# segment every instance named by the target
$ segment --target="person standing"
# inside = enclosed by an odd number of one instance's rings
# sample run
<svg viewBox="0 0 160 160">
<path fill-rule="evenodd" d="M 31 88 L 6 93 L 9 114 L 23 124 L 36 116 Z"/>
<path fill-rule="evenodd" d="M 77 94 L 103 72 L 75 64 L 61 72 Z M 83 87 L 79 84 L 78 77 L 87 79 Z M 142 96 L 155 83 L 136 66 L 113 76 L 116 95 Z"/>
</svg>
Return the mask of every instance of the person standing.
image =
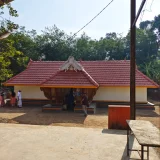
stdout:
<svg viewBox="0 0 160 160">
<path fill-rule="evenodd" d="M 16 96 L 15 92 L 12 91 L 11 98 L 10 102 L 12 107 L 14 107 L 16 103 Z"/>
<path fill-rule="evenodd" d="M 74 111 L 74 100 L 73 89 L 71 87 L 70 92 L 68 96 L 68 105 L 67 109 L 70 111 Z"/>
<path fill-rule="evenodd" d="M 21 108 L 22 108 L 22 99 L 21 90 L 19 90 L 17 95 L 18 107 Z"/>
<path fill-rule="evenodd" d="M 4 97 L 3 93 L 1 93 L 0 98 L 0 107 L 3 107 L 5 103 L 4 101 Z"/>
<path fill-rule="evenodd" d="M 81 104 L 82 102 L 82 108 L 84 112 L 84 116 L 85 116 L 89 115 L 87 113 L 87 106 L 89 106 L 88 99 L 86 93 L 83 93 L 82 95 L 82 99 Z"/>
</svg>

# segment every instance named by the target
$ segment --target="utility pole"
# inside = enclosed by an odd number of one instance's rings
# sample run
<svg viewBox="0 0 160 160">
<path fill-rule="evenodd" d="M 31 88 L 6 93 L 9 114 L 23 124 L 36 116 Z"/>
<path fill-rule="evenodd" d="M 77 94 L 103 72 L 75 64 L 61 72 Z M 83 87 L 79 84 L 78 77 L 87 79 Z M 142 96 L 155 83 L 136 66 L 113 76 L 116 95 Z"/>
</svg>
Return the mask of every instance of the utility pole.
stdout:
<svg viewBox="0 0 160 160">
<path fill-rule="evenodd" d="M 134 92 L 136 92 L 135 83 L 135 64 L 136 66 L 135 57 L 136 59 L 135 55 L 136 41 L 136 28 L 135 24 L 133 25 L 134 22 L 136 17 L 136 0 L 131 0 L 131 14 L 130 21 L 131 19 L 130 24 L 130 118 L 131 120 L 135 120 L 135 111 L 136 107 L 135 104 L 136 98 L 135 100 L 136 96 L 135 98 L 136 93 Z"/>
<path fill-rule="evenodd" d="M 144 0 L 142 1 L 137 14 L 136 16 L 136 0 L 131 0 L 131 16 L 130 21 L 131 19 L 130 24 L 130 118 L 131 120 L 135 120 L 136 118 L 136 71 L 135 73 L 136 67 L 136 23 L 141 12 L 146 1 L 147 0 Z"/>
</svg>

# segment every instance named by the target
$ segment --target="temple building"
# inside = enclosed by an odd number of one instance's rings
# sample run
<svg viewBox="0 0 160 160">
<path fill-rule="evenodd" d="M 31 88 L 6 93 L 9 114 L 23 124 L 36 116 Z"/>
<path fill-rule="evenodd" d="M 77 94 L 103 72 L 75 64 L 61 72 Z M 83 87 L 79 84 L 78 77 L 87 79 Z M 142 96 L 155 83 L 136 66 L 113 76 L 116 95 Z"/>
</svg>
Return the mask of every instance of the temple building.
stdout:
<svg viewBox="0 0 160 160">
<path fill-rule="evenodd" d="M 6 86 L 13 86 L 16 94 L 18 90 L 22 91 L 23 102 L 27 104 L 38 104 L 40 105 L 49 103 L 50 100 L 52 103 L 59 104 L 63 103 L 65 95 L 69 93 L 71 89 L 76 93 L 76 103 L 79 104 L 80 102 L 80 94 L 78 93 L 86 92 L 89 100 L 98 104 L 102 103 L 110 103 L 114 104 L 121 103 L 129 103 L 130 99 L 130 62 L 129 60 L 91 61 L 75 61 L 74 57 L 70 56 L 67 61 L 34 61 L 30 60 L 26 70 L 15 76 L 10 79 L 3 84 Z M 141 72 L 136 67 L 136 104 L 147 104 L 147 88 L 157 88 L 160 86 L 157 84 Z"/>
</svg>

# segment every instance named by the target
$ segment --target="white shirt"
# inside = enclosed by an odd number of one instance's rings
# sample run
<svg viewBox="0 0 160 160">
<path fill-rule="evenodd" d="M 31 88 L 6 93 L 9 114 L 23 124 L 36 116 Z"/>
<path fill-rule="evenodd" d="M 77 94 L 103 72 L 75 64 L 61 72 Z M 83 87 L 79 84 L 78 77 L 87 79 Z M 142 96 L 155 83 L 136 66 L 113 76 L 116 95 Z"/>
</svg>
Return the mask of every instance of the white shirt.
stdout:
<svg viewBox="0 0 160 160">
<path fill-rule="evenodd" d="M 21 92 L 18 92 L 18 95 L 17 95 L 19 99 L 22 99 Z"/>
</svg>

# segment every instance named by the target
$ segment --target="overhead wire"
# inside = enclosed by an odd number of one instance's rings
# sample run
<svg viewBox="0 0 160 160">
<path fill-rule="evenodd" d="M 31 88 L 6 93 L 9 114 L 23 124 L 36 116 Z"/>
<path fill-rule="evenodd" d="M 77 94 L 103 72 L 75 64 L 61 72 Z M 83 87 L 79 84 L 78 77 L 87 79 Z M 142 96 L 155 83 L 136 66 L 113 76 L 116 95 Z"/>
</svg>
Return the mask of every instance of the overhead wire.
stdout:
<svg viewBox="0 0 160 160">
<path fill-rule="evenodd" d="M 152 0 L 150 7 L 150 9 L 145 11 L 152 12 L 152 7 L 154 0 Z"/>
<path fill-rule="evenodd" d="M 141 14 L 140 22 L 141 24 L 144 14 L 145 10 L 146 12 L 147 2 L 149 1 L 146 1 L 144 8 Z"/>
<path fill-rule="evenodd" d="M 142 22 L 144 14 L 145 11 L 152 12 L 152 7 L 154 0 L 151 1 L 153 2 L 151 2 L 149 10 L 145 8 L 147 7 L 147 4 L 148 0 L 146 3 L 143 11 L 142 12 L 140 20 L 140 24 Z"/>
<path fill-rule="evenodd" d="M 99 13 L 95 16 L 87 23 L 75 33 L 73 35 L 71 38 L 73 38 L 81 31 L 87 26 L 95 19 L 109 6 L 114 0 L 111 0 Z"/>
</svg>

